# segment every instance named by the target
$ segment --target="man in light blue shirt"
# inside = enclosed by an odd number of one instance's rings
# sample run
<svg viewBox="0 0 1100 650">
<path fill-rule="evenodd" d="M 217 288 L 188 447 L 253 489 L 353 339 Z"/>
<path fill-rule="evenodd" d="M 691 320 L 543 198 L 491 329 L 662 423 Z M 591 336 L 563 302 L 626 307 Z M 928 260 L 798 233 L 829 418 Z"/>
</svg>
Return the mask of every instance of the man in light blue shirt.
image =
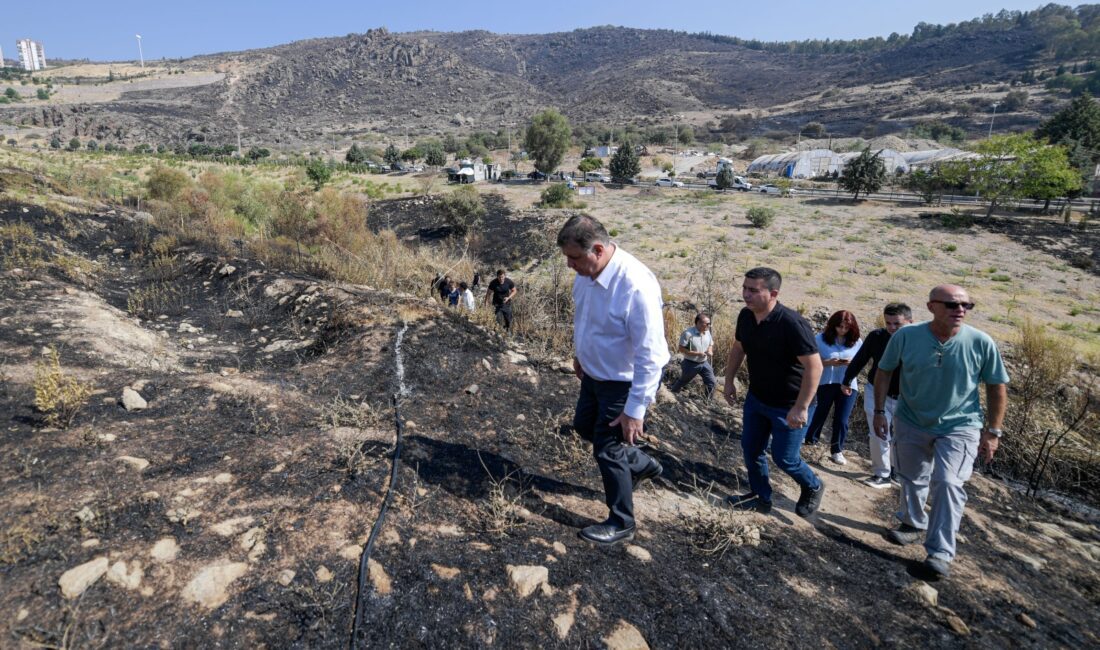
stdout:
<svg viewBox="0 0 1100 650">
<path fill-rule="evenodd" d="M 633 490 L 640 482 L 661 475 L 661 464 L 633 445 L 642 431 L 646 410 L 654 400 L 663 368 L 670 356 L 664 334 L 661 292 L 656 277 L 645 265 L 610 241 L 607 231 L 599 221 L 585 214 L 569 218 L 556 238 L 569 267 L 577 273 L 572 290 L 574 302 L 574 370 L 581 384 L 574 420 L 574 427 L 584 439 L 591 441 L 604 486 L 609 515 L 605 522 L 584 528 L 579 536 L 599 545 L 612 545 L 634 538 Z"/>
<path fill-rule="evenodd" d="M 891 338 L 878 365 L 874 386 L 875 406 L 873 425 L 876 435 L 885 436 L 888 426 L 885 414 L 887 391 L 893 372 L 901 366 L 900 394 L 894 418 L 894 435 L 901 491 L 898 517 L 902 525 L 888 532 L 888 539 L 899 544 L 915 543 L 923 537 L 928 556 L 922 567 L 929 578 L 947 577 L 956 552 L 956 537 L 967 498 L 964 485 L 970 477 L 976 456 L 991 461 L 998 447 L 1007 399 L 1008 375 L 995 342 L 987 334 L 962 323 L 974 305 L 963 287 L 942 284 L 931 291 L 927 305 L 933 320 L 900 329 Z M 988 409 L 984 427 L 978 385 L 985 384 Z M 933 501 L 930 516 L 923 510 L 930 493 Z"/>
<path fill-rule="evenodd" d="M 683 356 L 681 363 L 681 376 L 669 388 L 670 392 L 677 393 L 697 376 L 701 376 L 705 386 L 707 399 L 711 397 L 716 386 L 716 380 L 711 363 L 713 352 L 713 337 L 711 331 L 711 317 L 707 314 L 701 312 L 696 314 L 693 327 L 687 329 L 681 334 L 678 344 L 678 350 Z"/>
</svg>

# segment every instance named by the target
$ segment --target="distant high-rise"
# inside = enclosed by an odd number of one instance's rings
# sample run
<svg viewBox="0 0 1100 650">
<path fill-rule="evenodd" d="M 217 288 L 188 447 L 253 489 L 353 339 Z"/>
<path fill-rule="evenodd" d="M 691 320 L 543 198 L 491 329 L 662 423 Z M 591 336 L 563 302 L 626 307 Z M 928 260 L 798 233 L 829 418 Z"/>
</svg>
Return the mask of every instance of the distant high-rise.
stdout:
<svg viewBox="0 0 1100 650">
<path fill-rule="evenodd" d="M 17 48 L 19 56 L 19 60 L 24 70 L 31 71 L 41 70 L 46 68 L 46 61 L 42 44 L 40 42 L 29 39 L 21 39 L 17 41 Z"/>
</svg>

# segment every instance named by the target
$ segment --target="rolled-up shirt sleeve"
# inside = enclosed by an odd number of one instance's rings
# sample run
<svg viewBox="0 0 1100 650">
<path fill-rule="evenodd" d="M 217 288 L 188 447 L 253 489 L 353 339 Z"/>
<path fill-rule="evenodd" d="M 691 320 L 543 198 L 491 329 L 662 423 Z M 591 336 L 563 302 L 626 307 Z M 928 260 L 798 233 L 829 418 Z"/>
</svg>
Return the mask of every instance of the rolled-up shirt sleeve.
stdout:
<svg viewBox="0 0 1100 650">
<path fill-rule="evenodd" d="M 638 287 L 631 296 L 627 318 L 627 326 L 633 350 L 633 378 L 624 413 L 632 418 L 643 419 L 649 405 L 654 401 L 664 367 L 669 360 L 670 356 L 664 334 L 664 325 L 659 285 L 655 281 Z"/>
</svg>

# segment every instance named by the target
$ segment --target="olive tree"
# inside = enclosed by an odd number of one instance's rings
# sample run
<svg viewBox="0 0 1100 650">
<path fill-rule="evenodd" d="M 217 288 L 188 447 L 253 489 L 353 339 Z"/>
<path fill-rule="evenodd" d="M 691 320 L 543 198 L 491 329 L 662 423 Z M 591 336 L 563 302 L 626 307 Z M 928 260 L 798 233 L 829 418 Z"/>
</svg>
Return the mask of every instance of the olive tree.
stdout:
<svg viewBox="0 0 1100 650">
<path fill-rule="evenodd" d="M 553 109 L 547 109 L 536 115 L 527 128 L 525 136 L 525 146 L 529 154 L 535 160 L 535 167 L 538 171 L 548 174 L 554 171 L 561 162 L 571 143 L 572 131 L 567 119 L 557 111 Z"/>
</svg>

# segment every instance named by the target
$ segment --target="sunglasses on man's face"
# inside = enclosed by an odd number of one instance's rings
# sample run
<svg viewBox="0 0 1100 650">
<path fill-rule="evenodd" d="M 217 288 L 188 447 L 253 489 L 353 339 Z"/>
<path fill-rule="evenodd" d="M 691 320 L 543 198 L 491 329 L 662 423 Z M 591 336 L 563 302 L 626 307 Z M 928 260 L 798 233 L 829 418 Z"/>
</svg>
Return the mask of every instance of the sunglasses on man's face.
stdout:
<svg viewBox="0 0 1100 650">
<path fill-rule="evenodd" d="M 967 311 L 972 311 L 975 307 L 977 303 L 971 302 L 945 301 L 941 300 L 932 300 L 931 302 L 939 303 L 945 306 L 949 310 L 955 310 L 961 307 Z"/>
</svg>

